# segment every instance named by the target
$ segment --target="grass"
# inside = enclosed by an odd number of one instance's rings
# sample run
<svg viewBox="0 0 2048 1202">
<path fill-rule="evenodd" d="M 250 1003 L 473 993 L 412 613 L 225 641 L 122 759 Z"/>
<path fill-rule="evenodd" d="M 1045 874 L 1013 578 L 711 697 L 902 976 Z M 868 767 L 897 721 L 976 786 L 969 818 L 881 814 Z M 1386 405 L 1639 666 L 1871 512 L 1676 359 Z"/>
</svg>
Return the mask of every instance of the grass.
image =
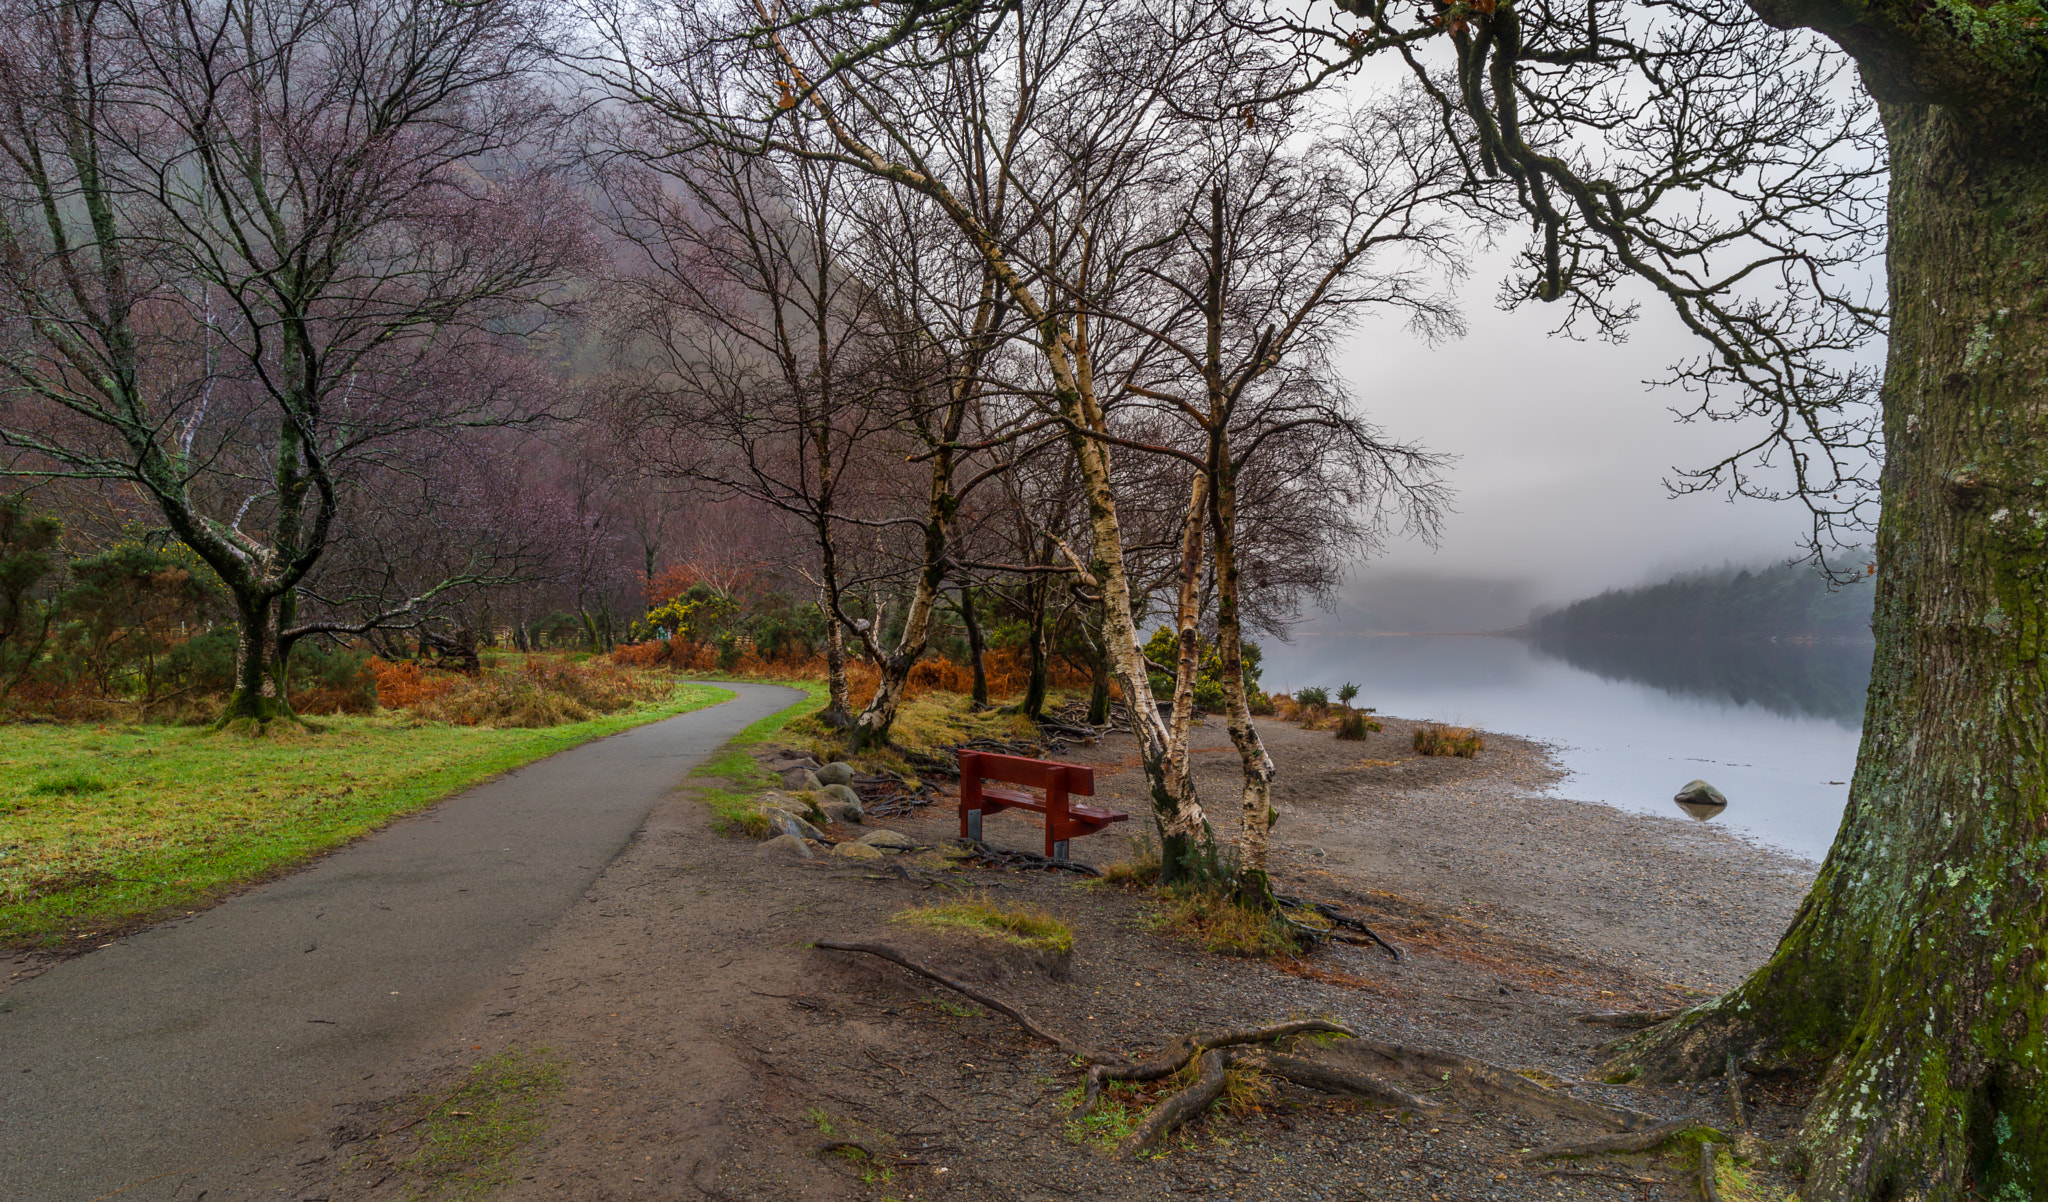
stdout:
<svg viewBox="0 0 2048 1202">
<path fill-rule="evenodd" d="M 643 703 L 608 717 L 541 729 L 497 729 L 422 723 L 404 714 L 323 718 L 317 733 L 278 722 L 260 739 L 154 725 L 8 725 L 0 766 L 0 944 L 53 946 L 169 912 L 188 911 L 374 830 L 397 816 L 423 808 L 469 786 L 581 743 L 729 699 L 730 691 L 693 684 L 679 687 L 667 700 Z"/>
<path fill-rule="evenodd" d="M 1032 949 L 1064 955 L 1071 951 L 1074 939 L 1072 928 L 1046 911 L 1035 907 L 1000 908 L 986 897 L 908 908 L 892 916 L 890 922 L 941 929 L 964 930 Z"/>
<path fill-rule="evenodd" d="M 725 780 L 728 787 L 708 785 L 701 787 L 702 800 L 713 810 L 713 828 L 724 834 L 742 834 L 757 838 L 765 837 L 771 830 L 769 820 L 755 811 L 755 801 L 764 789 L 779 782 L 779 778 L 761 767 L 749 752 L 740 747 L 737 738 L 722 752 L 698 767 L 692 774 L 693 778 L 712 778 Z"/>
<path fill-rule="evenodd" d="M 1413 729 L 1412 744 L 1415 751 L 1426 756 L 1453 756 L 1473 759 L 1484 746 L 1482 737 L 1470 727 L 1448 726 L 1431 722 L 1424 722 Z"/>
<path fill-rule="evenodd" d="M 724 750 L 692 772 L 693 777 L 725 780 L 726 786 L 706 785 L 701 787 L 702 800 L 712 809 L 714 829 L 724 834 L 737 834 L 757 838 L 766 837 L 772 829 L 768 820 L 754 810 L 759 793 L 780 782 L 777 776 L 763 768 L 746 749 L 778 736 L 791 722 L 811 716 L 824 707 L 829 697 L 826 683 L 802 678 L 772 681 L 805 689 L 805 699 L 751 724 L 728 742 Z"/>
<path fill-rule="evenodd" d="M 397 1166 L 420 1182 L 408 1195 L 409 1200 L 481 1198 L 509 1184 L 520 1152 L 544 1130 L 547 1105 L 563 1089 L 565 1062 L 544 1049 L 510 1049 L 477 1064 L 458 1088 L 430 1106 L 418 1129 L 419 1149 Z"/>
<path fill-rule="evenodd" d="M 1206 883 L 1183 887 L 1175 886 L 1160 891 L 1166 908 L 1160 922 L 1160 928 L 1193 940 L 1208 952 L 1254 958 L 1297 955 L 1301 950 L 1301 936 L 1272 913 L 1241 904 L 1227 891 Z"/>
</svg>

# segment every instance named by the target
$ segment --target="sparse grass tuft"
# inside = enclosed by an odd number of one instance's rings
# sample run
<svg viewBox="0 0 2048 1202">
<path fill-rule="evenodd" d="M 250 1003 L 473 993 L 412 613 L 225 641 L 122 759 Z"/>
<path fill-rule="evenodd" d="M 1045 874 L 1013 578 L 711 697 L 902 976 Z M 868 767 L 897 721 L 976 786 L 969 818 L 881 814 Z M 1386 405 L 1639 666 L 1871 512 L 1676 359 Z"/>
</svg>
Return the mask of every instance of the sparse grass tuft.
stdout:
<svg viewBox="0 0 2048 1202">
<path fill-rule="evenodd" d="M 1484 746 L 1482 737 L 1471 728 L 1448 726 L 1426 721 L 1416 727 L 1412 736 L 1412 744 L 1416 752 L 1426 756 L 1453 756 L 1473 759 Z"/>
<path fill-rule="evenodd" d="M 1069 1142 L 1092 1147 L 1105 1152 L 1113 1150 L 1129 1137 L 1151 1105 L 1139 1087 L 1129 1082 L 1109 1080 L 1091 1113 L 1067 1122 L 1065 1136 Z M 1062 1102 L 1070 1111 L 1080 1104 L 1085 1094 L 1084 1087 L 1077 1086 L 1063 1095 Z"/>
<path fill-rule="evenodd" d="M 1159 847 L 1147 833 L 1126 844 L 1126 857 L 1104 867 L 1098 879 L 1102 884 L 1114 884 L 1129 888 L 1144 888 L 1156 884 L 1163 869 Z"/>
<path fill-rule="evenodd" d="M 1379 721 L 1366 712 L 1347 709 L 1337 718 L 1336 737 L 1342 740 L 1360 741 L 1366 739 L 1369 734 L 1381 731 L 1383 727 Z"/>
<path fill-rule="evenodd" d="M 566 1062 L 544 1049 L 509 1049 L 476 1065 L 460 1088 L 432 1105 L 430 1113 L 418 1124 L 418 1150 L 398 1164 L 401 1170 L 421 1179 L 408 1196 L 409 1202 L 485 1197 L 510 1183 L 519 1153 L 545 1129 L 545 1113 L 552 1098 L 562 1090 Z"/>
<path fill-rule="evenodd" d="M 910 908 L 892 915 L 891 922 L 945 929 L 967 930 L 1033 949 L 1063 955 L 1071 951 L 1074 939 L 1072 928 L 1046 911 L 1035 907 L 1001 908 L 985 897 Z"/>
<path fill-rule="evenodd" d="M 726 750 L 698 767 L 691 775 L 697 778 L 724 778 L 731 787 L 705 786 L 702 791 L 703 799 L 713 812 L 713 828 L 723 834 L 739 834 L 754 838 L 765 838 L 773 831 L 769 820 L 754 810 L 759 794 L 768 787 L 779 782 L 776 776 L 760 766 L 750 753 L 736 746 L 729 745 Z"/>
<path fill-rule="evenodd" d="M 1208 952 L 1258 958 L 1299 954 L 1301 947 L 1301 935 L 1286 925 L 1276 914 L 1245 906 L 1226 890 L 1212 886 L 1171 887 L 1162 892 L 1168 909 L 1161 924 L 1163 929 L 1193 939 Z"/>
</svg>

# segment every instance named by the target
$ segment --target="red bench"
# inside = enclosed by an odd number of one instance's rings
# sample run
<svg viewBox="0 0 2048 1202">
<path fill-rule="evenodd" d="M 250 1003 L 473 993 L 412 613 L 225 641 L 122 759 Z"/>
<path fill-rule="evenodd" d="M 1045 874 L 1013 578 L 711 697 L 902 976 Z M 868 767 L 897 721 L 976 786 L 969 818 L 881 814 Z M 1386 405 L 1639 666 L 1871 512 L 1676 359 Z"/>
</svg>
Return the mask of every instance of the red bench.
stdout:
<svg viewBox="0 0 2048 1202">
<path fill-rule="evenodd" d="M 1046 857 L 1061 861 L 1067 860 L 1070 839 L 1099 832 L 1111 824 L 1127 820 L 1128 814 L 1071 802 L 1072 796 L 1094 796 L 1093 770 L 1089 767 L 984 752 L 962 751 L 958 756 L 961 774 L 960 837 L 980 842 L 983 815 L 1007 809 L 1025 809 L 1045 814 Z M 989 781 L 1043 790 L 1042 798 L 1019 790 L 984 787 Z"/>
</svg>

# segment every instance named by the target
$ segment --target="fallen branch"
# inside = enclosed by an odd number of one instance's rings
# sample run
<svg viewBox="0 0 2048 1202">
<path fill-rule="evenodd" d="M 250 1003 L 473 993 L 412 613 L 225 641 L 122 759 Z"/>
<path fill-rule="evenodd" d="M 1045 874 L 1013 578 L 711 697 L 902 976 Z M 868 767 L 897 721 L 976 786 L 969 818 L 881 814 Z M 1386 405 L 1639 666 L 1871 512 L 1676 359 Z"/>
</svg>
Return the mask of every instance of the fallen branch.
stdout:
<svg viewBox="0 0 2048 1202">
<path fill-rule="evenodd" d="M 1580 1156 L 1614 1152 L 1633 1152 L 1649 1150 L 1683 1131 L 1701 1124 L 1695 1116 L 1686 1116 L 1643 1129 L 1580 1141 L 1561 1142 L 1527 1153 L 1520 1159 L 1530 1162 L 1562 1156 Z"/>
<path fill-rule="evenodd" d="M 1642 1129 L 1658 1123 L 1657 1117 L 1643 1112 L 1584 1101 L 1533 1082 L 1510 1069 L 1461 1055 L 1365 1040 L 1361 1040 L 1360 1046 L 1397 1063 L 1410 1059 L 1434 1071 L 1460 1073 L 1480 1084 L 1546 1108 L 1558 1114 L 1628 1130 Z"/>
<path fill-rule="evenodd" d="M 1211 1050 L 1202 1054 L 1200 1074 L 1194 1084 L 1167 1097 L 1151 1110 L 1117 1149 L 1117 1156 L 1127 1158 L 1147 1148 L 1208 1108 L 1223 1091 L 1227 1082 L 1227 1063 L 1222 1051 Z"/>
<path fill-rule="evenodd" d="M 820 949 L 857 952 L 879 957 L 948 988 L 1010 1018 L 1031 1035 L 1053 1044 L 1066 1054 L 1079 1057 L 1092 1063 L 1121 1062 L 1121 1057 L 1108 1056 L 1078 1043 L 1041 1025 L 1015 1006 L 922 964 L 893 948 L 879 944 L 818 940 L 812 945 Z"/>
<path fill-rule="evenodd" d="M 1717 1155 L 1717 1144 L 1710 1142 L 1701 1144 L 1699 1166 L 1700 1188 L 1704 1202 L 1722 1202 L 1718 1190 Z"/>
</svg>

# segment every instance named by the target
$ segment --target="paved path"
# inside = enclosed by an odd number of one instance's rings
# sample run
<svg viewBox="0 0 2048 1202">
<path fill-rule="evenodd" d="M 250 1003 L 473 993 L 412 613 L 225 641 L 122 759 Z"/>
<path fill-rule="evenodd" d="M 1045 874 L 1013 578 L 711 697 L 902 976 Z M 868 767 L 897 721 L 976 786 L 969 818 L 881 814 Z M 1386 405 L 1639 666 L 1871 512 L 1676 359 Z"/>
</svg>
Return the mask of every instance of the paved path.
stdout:
<svg viewBox="0 0 2048 1202">
<path fill-rule="evenodd" d="M 0 995 L 0 1201 L 89 1202 L 117 1191 L 122 1202 L 232 1202 L 239 1170 L 256 1153 L 306 1128 L 310 1100 L 392 1064 L 471 1000 L 512 958 L 554 923 L 627 843 L 652 808 L 693 766 L 746 726 L 802 698 L 794 688 L 737 683 L 737 699 L 571 749 L 478 787 L 321 860 L 307 869 L 178 923 L 153 928 L 61 965 Z"/>
</svg>

